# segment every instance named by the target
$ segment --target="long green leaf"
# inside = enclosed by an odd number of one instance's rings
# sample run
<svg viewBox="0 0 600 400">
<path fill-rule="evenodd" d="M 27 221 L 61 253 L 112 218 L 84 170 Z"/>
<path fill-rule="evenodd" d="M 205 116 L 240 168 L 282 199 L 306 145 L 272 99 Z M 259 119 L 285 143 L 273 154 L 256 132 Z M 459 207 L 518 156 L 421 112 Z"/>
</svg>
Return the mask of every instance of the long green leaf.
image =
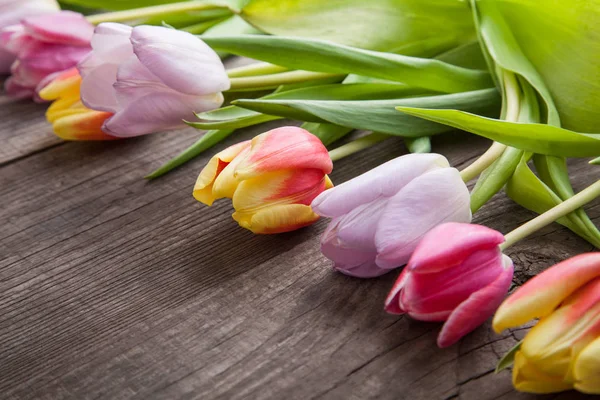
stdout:
<svg viewBox="0 0 600 400">
<path fill-rule="evenodd" d="M 354 129 L 350 128 L 326 123 L 315 123 L 305 122 L 301 127 L 307 130 L 316 136 L 322 141 L 325 146 L 328 146 L 333 143 L 350 133 Z"/>
<path fill-rule="evenodd" d="M 255 26 L 268 33 L 283 36 L 294 36 L 306 38 L 320 38 L 352 46 L 378 50 L 393 51 L 408 44 L 443 38 L 449 48 L 474 38 L 473 23 L 467 6 L 464 1 L 456 0 L 379 0 L 372 2 L 361 0 L 251 0 L 242 10 L 241 16 Z"/>
<path fill-rule="evenodd" d="M 203 39 L 215 49 L 268 62 L 288 68 L 318 72 L 347 74 L 351 73 L 399 82 L 418 87 L 449 93 L 476 90 L 490 87 L 492 82 L 488 72 L 464 68 L 445 63 L 438 60 L 409 57 L 395 54 L 371 51 L 346 46 L 320 40 L 269 36 L 241 35 L 228 37 L 209 37 Z"/>
<path fill-rule="evenodd" d="M 295 100 L 238 100 L 234 104 L 262 113 L 313 122 L 327 122 L 343 126 L 408 137 L 428 136 L 452 130 L 446 126 L 433 123 L 396 112 L 395 107 L 399 105 L 433 108 L 440 108 L 453 107 L 487 115 L 498 113 L 499 105 L 499 98 L 495 89 L 484 90 L 446 95 L 438 95 L 387 100 L 349 101 Z"/>
<path fill-rule="evenodd" d="M 388 99 L 393 98 L 408 97 L 427 94 L 433 92 L 396 83 L 389 84 L 373 83 L 371 84 L 335 84 L 315 86 L 278 92 L 262 97 L 263 100 L 288 99 L 328 100 L 333 99 L 344 100 Z M 187 124 L 198 129 L 237 129 L 280 118 L 280 117 L 267 115 L 254 111 L 235 106 L 229 106 L 196 115 L 201 122 L 192 121 Z"/>
<path fill-rule="evenodd" d="M 437 110 L 408 107 L 398 107 L 398 110 L 409 115 L 416 116 L 467 131 L 522 150 L 543 154 L 570 157 L 590 157 L 600 155 L 600 134 L 580 133 L 552 126 L 541 124 L 516 123 L 492 119 L 457 110 Z"/>
<path fill-rule="evenodd" d="M 495 373 L 498 373 L 508 368 L 513 365 L 516 354 L 520 349 L 523 342 L 524 341 L 520 341 L 507 352 L 499 361 L 496 366 Z"/>
</svg>

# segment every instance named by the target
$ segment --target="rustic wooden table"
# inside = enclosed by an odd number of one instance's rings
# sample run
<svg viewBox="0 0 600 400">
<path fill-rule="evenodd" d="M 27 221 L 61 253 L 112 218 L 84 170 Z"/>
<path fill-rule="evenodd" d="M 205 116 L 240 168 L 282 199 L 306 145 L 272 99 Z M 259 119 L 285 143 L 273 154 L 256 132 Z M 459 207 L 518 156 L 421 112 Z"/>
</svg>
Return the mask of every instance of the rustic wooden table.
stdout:
<svg viewBox="0 0 600 400">
<path fill-rule="evenodd" d="M 334 272 L 319 251 L 318 241 L 327 221 L 292 233 L 273 236 L 255 236 L 232 221 L 230 201 L 221 201 L 209 209 L 190 196 L 198 172 L 215 151 L 277 125 L 260 126 L 238 134 L 164 178 L 148 183 L 142 177 L 196 140 L 200 133 L 192 129 L 121 141 L 97 143 L 66 143 L 54 137 L 43 117 L 44 106 L 0 98 L 0 350 L 0 398 L 14 399 L 445 399 L 532 399 L 513 390 L 508 370 L 496 376 L 493 371 L 496 361 L 524 335 L 524 328 L 498 337 L 487 324 L 451 348 L 440 350 L 434 345 L 439 326 L 383 313 L 382 303 L 397 274 L 393 273 L 378 279 L 358 280 Z M 515 285 L 563 258 L 592 250 L 592 246 L 555 223 L 509 250 L 517 268 Z M 401 140 L 394 139 L 336 163 L 332 179 L 338 184 L 406 152 Z M 477 214 L 475 221 L 506 232 L 533 216 L 500 193 Z M 434 138 L 434 151 L 444 153 L 456 167 L 462 167 L 483 151 L 489 142 L 460 132 Z M 584 160 L 573 162 L 571 168 L 577 190 L 598 178 Z M 587 208 L 591 216 L 600 224 L 600 201 Z M 571 392 L 541 398 L 572 399 L 585 397 Z"/>
</svg>

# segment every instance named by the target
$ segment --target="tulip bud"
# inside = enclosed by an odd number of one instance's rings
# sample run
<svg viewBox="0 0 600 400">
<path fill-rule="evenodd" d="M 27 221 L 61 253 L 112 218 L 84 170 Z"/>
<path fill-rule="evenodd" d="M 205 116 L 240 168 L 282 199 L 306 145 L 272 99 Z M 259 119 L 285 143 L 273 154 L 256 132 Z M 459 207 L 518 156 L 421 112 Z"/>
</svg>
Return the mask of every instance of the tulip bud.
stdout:
<svg viewBox="0 0 600 400">
<path fill-rule="evenodd" d="M 39 84 L 48 76 L 74 67 L 90 50 L 90 41 L 93 31 L 93 26 L 80 14 L 68 11 L 62 11 L 56 13 L 24 18 L 20 24 L 7 27 L 0 31 L 0 47 L 16 56 L 16 61 L 12 64 L 11 71 L 12 76 L 6 81 L 5 87 L 8 94 L 14 97 L 23 98 L 31 97 L 35 94 Z"/>
<path fill-rule="evenodd" d="M 494 329 L 499 332 L 507 328 L 519 326 L 532 319 L 539 318 L 539 322 L 527 333 L 520 348 L 516 354 L 513 370 L 513 384 L 517 390 L 532 393 L 549 393 L 572 389 L 591 394 L 600 394 L 600 253 L 587 253 L 566 260 L 550 268 L 528 281 L 505 300 L 496 313 L 493 323 Z"/>
<path fill-rule="evenodd" d="M 359 277 L 373 277 L 381 275 L 405 264 L 421 239 L 430 229 L 443 222 L 470 222 L 469 192 L 456 169 L 450 168 L 447 160 L 439 154 L 409 154 L 390 161 L 331 190 L 326 191 L 313 201 L 312 206 L 316 214 L 333 218 L 321 239 L 321 249 L 324 255 L 333 261 L 335 269 L 348 275 Z"/>
<path fill-rule="evenodd" d="M 81 89 L 82 102 L 90 109 L 115 113 L 105 122 L 104 131 L 114 136 L 125 137 L 137 136 L 154 132 L 185 127 L 183 120 L 193 118 L 193 112 L 202 112 L 218 108 L 224 100 L 220 92 L 229 88 L 229 80 L 219 56 L 200 39 L 189 33 L 163 27 L 151 26 L 140 26 L 133 28 L 117 23 L 103 23 L 97 27 L 92 39 L 92 52 L 77 66 L 83 78 Z"/>
<path fill-rule="evenodd" d="M 200 174 L 195 185 L 193 195 L 199 201 L 210 206 L 218 198 L 232 198 L 234 210 L 233 218 L 243 227 L 259 234 L 279 233 L 295 230 L 313 223 L 320 217 L 311 210 L 310 203 L 320 193 L 333 186 L 327 175 L 333 170 L 332 162 L 326 149 L 319 139 L 307 131 L 297 127 L 280 127 L 257 136 L 250 141 L 243 142 L 230 147 L 214 156 Z"/>
<path fill-rule="evenodd" d="M 53 124 L 55 134 L 65 140 L 108 140 L 116 138 L 104 133 L 101 128 L 104 123 L 112 114 L 88 109 L 81 103 L 79 94 L 81 78 L 76 68 L 71 69 L 51 76 L 41 83 L 43 87 L 38 94 L 43 100 L 54 101 L 48 109 L 46 115 L 48 121 Z"/>
<path fill-rule="evenodd" d="M 4 28 L 13 25 L 18 24 L 23 18 L 42 14 L 53 13 L 59 11 L 59 6 L 55 0 L 0 0 L 0 31 Z M 10 68 L 16 57 L 14 53 L 4 50 L 0 45 L 0 74 L 9 74 Z"/>
<path fill-rule="evenodd" d="M 386 299 L 385 308 L 387 312 L 395 314 L 407 314 L 413 318 L 424 321 L 446 321 L 438 337 L 438 347 L 450 346 L 482 324 L 485 320 L 491 316 L 502 301 L 510 286 L 513 274 L 513 264 L 509 257 L 503 255 L 498 245 L 504 241 L 503 234 L 480 225 L 453 223 L 447 223 L 438 226 L 427 233 L 418 246 Z"/>
</svg>

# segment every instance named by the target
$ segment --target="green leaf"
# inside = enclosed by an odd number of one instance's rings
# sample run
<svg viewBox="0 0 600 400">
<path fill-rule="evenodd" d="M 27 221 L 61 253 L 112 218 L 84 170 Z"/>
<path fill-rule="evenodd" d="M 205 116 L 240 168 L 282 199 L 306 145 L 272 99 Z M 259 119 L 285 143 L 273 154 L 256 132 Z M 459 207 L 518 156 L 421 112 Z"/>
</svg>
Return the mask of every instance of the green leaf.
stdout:
<svg viewBox="0 0 600 400">
<path fill-rule="evenodd" d="M 390 51 L 411 43 L 444 38 L 450 48 L 474 38 L 473 24 L 467 4 L 459 0 L 379 0 L 375 2 L 369 2 L 362 0 L 276 0 L 251 0 L 242 10 L 242 17 L 255 26 L 267 33 L 283 36 L 294 36 L 306 38 L 319 38 L 357 47 Z"/>
<path fill-rule="evenodd" d="M 499 361 L 496 366 L 495 373 L 498 373 L 508 368 L 513 365 L 516 354 L 519 350 L 523 342 L 524 341 L 519 341 L 516 345 L 507 352 Z"/>
<path fill-rule="evenodd" d="M 447 131 L 452 129 L 445 126 L 401 114 L 395 111 L 395 107 L 399 105 L 433 108 L 440 108 L 453 107 L 483 114 L 497 114 L 499 107 L 499 98 L 495 88 L 476 91 L 459 93 L 447 95 L 436 95 L 385 100 L 349 101 L 297 100 L 274 100 L 270 99 L 238 100 L 235 104 L 258 112 L 311 122 L 327 122 L 343 126 L 408 137 L 417 137 L 433 135 Z"/>
<path fill-rule="evenodd" d="M 543 154 L 572 157 L 587 157 L 600 155 L 600 134 L 581 133 L 543 124 L 521 123 L 509 122 L 488 118 L 457 110 L 435 110 L 406 107 L 398 107 L 398 110 L 404 113 L 464 130 L 522 150 Z"/>
<path fill-rule="evenodd" d="M 596 0 L 565 1 L 555 0 L 550 1 L 528 0 L 478 0 L 477 5 L 483 18 L 491 7 L 494 13 L 487 28 L 491 29 L 503 20 L 503 26 L 509 30 L 520 50 L 545 83 L 560 115 L 561 124 L 564 128 L 582 132 L 596 132 L 600 123 L 600 79 L 600 32 L 596 27 L 600 26 L 600 3 Z M 534 85 L 538 91 L 541 89 Z"/>
<path fill-rule="evenodd" d="M 410 57 L 394 54 L 359 49 L 320 40 L 284 37 L 245 35 L 227 37 L 212 37 L 202 38 L 214 49 L 252 58 L 294 69 L 327 73 L 346 74 L 350 73 L 389 80 L 427 89 L 449 93 L 476 90 L 490 87 L 492 83 L 490 76 L 486 71 L 467 69 L 442 62 L 438 60 Z"/>
<path fill-rule="evenodd" d="M 234 132 L 233 130 L 213 130 L 207 132 L 196 142 L 181 153 L 145 177 L 147 179 L 154 179 L 159 177 L 182 165 L 223 140 Z"/>
<path fill-rule="evenodd" d="M 305 122 L 301 127 L 307 130 L 316 136 L 322 141 L 325 146 L 328 146 L 333 143 L 350 133 L 354 129 L 345 127 L 332 124 L 324 123 L 317 123 Z"/>
<path fill-rule="evenodd" d="M 562 199 L 558 196 L 544 183 L 533 173 L 527 164 L 530 155 L 525 154 L 520 161 L 514 173 L 507 183 L 505 190 L 508 196 L 520 205 L 536 213 L 541 214 L 557 205 L 561 203 Z M 567 216 L 559 219 L 556 222 L 566 227 L 600 249 L 600 242 L 594 237 L 589 235 L 587 227 L 581 227 L 573 217 L 573 212 Z"/>
<path fill-rule="evenodd" d="M 595 165 L 600 165 L 600 157 L 599 157 L 597 158 L 596 158 L 590 161 L 589 163 Z"/>
<path fill-rule="evenodd" d="M 404 141 L 410 153 L 431 153 L 431 142 L 430 137 L 426 136 L 415 138 L 405 138 Z"/>
<path fill-rule="evenodd" d="M 509 147 L 504 152 L 496 161 L 481 174 L 471 194 L 471 210 L 473 214 L 478 210 L 499 191 L 502 189 L 513 174 L 522 157 L 524 152 L 521 150 Z"/>
<path fill-rule="evenodd" d="M 277 92 L 263 97 L 262 99 L 290 99 L 294 100 L 301 99 L 323 100 L 336 99 L 342 100 L 385 99 L 421 95 L 433 92 L 396 83 L 388 84 L 335 84 L 323 85 Z M 198 129 L 237 129 L 280 118 L 280 117 L 265 115 L 258 112 L 234 106 L 229 106 L 196 115 L 202 122 L 191 121 L 187 124 Z"/>
<path fill-rule="evenodd" d="M 60 0 L 60 3 L 98 9 L 113 10 L 124 10 L 136 8 L 180 2 L 182 0 Z"/>
<path fill-rule="evenodd" d="M 493 58 L 494 62 L 504 69 L 511 71 L 525 78 L 537 91 L 545 102 L 547 111 L 548 123 L 552 125 L 560 126 L 560 118 L 554 104 L 552 96 L 547 88 L 543 78 L 539 74 L 534 66 L 523 52 L 511 29 L 513 25 L 509 25 L 498 9 L 496 0 L 492 1 L 478 1 L 472 2 L 477 11 L 476 14 L 478 20 L 479 32 L 482 39 L 486 47 L 487 53 Z"/>
</svg>

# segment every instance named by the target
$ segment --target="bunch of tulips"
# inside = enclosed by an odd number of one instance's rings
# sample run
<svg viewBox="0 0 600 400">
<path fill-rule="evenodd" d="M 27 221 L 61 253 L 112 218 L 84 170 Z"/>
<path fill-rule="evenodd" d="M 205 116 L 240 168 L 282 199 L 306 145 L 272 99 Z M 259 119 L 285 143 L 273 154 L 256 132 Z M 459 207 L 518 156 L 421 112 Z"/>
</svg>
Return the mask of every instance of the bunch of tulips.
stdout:
<svg viewBox="0 0 600 400">
<path fill-rule="evenodd" d="M 512 19 L 530 15 L 532 29 L 543 25 L 534 1 L 516 0 L 517 11 L 509 14 L 505 0 L 482 0 L 415 3 L 403 0 L 376 18 L 401 18 L 409 12 L 417 16 L 396 31 L 376 33 L 357 22 L 361 37 L 339 34 L 350 13 L 366 12 L 357 1 L 341 2 L 328 14 L 337 30 L 322 31 L 323 20 L 314 14 L 313 35 L 304 30 L 306 11 L 298 2 L 281 1 L 280 15 L 273 16 L 263 0 L 221 2 L 193 1 L 84 16 L 74 11 L 61 11 L 53 0 L 0 0 L 0 73 L 10 74 L 4 89 L 9 96 L 51 102 L 46 115 L 56 134 L 65 140 L 114 140 L 191 126 L 207 130 L 193 146 L 149 176 L 154 179 L 189 160 L 244 127 L 286 117 L 303 121 L 304 125 L 279 127 L 217 152 L 200 172 L 192 192 L 195 199 L 209 206 L 221 198 L 232 199 L 234 221 L 256 234 L 274 234 L 303 228 L 323 217 L 331 219 L 321 239 L 321 250 L 338 272 L 359 278 L 373 278 L 404 267 L 385 302 L 385 311 L 419 320 L 444 322 L 436 344 L 449 347 L 492 317 L 496 332 L 539 319 L 522 342 L 500 362 L 513 365 L 513 385 L 522 392 L 547 393 L 572 389 L 600 395 L 600 253 L 581 254 L 546 270 L 509 295 L 515 266 L 504 249 L 556 220 L 598 248 L 600 233 L 581 207 L 600 195 L 600 181 L 575 195 L 568 178 L 565 157 L 599 157 L 600 134 L 584 133 L 595 127 L 593 115 L 600 88 L 578 75 L 600 72 L 598 52 L 585 52 L 586 38 L 569 43 L 554 38 L 554 51 L 571 57 L 575 66 L 583 65 L 577 76 L 565 75 L 563 62 L 548 56 L 528 35 L 525 25 L 511 30 Z M 394 136 L 402 136 L 412 154 L 401 156 L 336 187 L 329 177 L 334 161 Z M 430 136 L 458 128 L 495 140 L 489 150 L 462 172 L 452 167 L 444 156 L 430 152 Z M 511 199 L 541 215 L 507 234 L 471 223 L 472 214 L 503 187 Z M 600 5 L 548 5 L 550 16 L 568 27 L 573 14 L 600 21 Z M 221 60 L 228 52 L 262 61 L 227 71 Z M 357 128 L 373 132 L 329 151 L 328 147 Z M 420 18 L 439 22 L 439 27 L 426 30 Z M 599 33 L 589 21 L 586 33 L 597 38 Z M 479 177 L 471 194 L 465 183 Z M 562 7 L 571 7 L 572 13 L 561 15 Z M 535 164 L 537 175 L 529 167 L 530 160 Z M 313 38 L 335 32 L 323 40 Z"/>
</svg>

